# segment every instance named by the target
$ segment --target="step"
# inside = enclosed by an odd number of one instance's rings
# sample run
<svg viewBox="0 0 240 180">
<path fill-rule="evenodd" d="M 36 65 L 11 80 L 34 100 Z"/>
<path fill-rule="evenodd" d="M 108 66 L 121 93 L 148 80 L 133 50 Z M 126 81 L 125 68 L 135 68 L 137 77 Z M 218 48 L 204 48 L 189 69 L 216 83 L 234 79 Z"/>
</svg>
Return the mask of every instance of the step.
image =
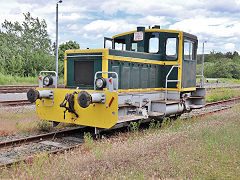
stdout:
<svg viewBox="0 0 240 180">
<path fill-rule="evenodd" d="M 187 98 L 192 99 L 204 99 L 204 97 L 202 96 L 190 96 Z"/>
<path fill-rule="evenodd" d="M 162 117 L 166 114 L 162 112 L 151 111 L 153 112 L 148 112 L 148 116 L 151 117 Z"/>
<path fill-rule="evenodd" d="M 188 106 L 192 109 L 199 109 L 204 107 L 204 105 L 190 105 Z"/>
<path fill-rule="evenodd" d="M 118 123 L 120 123 L 130 121 L 138 120 L 142 119 L 146 119 L 146 117 L 141 115 L 130 115 L 128 116 L 122 116 L 118 117 Z"/>
<path fill-rule="evenodd" d="M 154 100 L 150 101 L 153 103 L 157 103 L 170 104 L 177 104 L 181 101 L 177 100 L 166 100 L 168 101 L 162 100 Z"/>
</svg>

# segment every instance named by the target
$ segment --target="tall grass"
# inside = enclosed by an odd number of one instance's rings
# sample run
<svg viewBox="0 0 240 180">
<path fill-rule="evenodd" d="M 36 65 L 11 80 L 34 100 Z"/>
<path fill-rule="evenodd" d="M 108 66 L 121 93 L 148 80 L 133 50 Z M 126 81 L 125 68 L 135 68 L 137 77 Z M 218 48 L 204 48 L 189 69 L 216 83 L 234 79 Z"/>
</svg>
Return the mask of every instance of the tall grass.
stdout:
<svg viewBox="0 0 240 180">
<path fill-rule="evenodd" d="M 21 77 L 17 76 L 7 75 L 0 73 L 0 85 L 38 85 L 39 81 L 38 83 L 38 77 Z M 64 81 L 62 77 L 60 77 L 58 83 L 59 84 L 64 84 Z"/>
<path fill-rule="evenodd" d="M 5 75 L 0 73 L 0 85 L 37 85 L 38 83 L 38 78 L 36 77 L 22 77 L 9 75 Z"/>
<path fill-rule="evenodd" d="M 222 100 L 229 99 L 234 97 L 238 97 L 240 96 L 240 92 L 239 89 L 233 89 L 223 88 L 220 88 L 216 89 L 211 89 L 209 93 L 207 94 L 206 98 L 206 102 L 210 102 Z"/>
</svg>

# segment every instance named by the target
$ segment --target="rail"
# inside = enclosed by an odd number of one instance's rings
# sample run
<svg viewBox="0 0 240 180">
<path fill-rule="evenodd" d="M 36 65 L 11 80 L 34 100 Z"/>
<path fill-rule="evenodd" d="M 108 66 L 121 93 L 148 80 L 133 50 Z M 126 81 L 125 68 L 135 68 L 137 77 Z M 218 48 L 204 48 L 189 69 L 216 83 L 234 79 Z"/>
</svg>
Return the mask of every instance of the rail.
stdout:
<svg viewBox="0 0 240 180">
<path fill-rule="evenodd" d="M 180 82 L 180 80 L 168 80 L 168 78 L 173 69 L 173 68 L 178 67 L 176 68 L 180 68 L 180 66 L 174 65 L 173 65 L 169 71 L 166 77 L 165 86 L 165 103 L 167 100 L 167 86 L 168 82 Z"/>
</svg>

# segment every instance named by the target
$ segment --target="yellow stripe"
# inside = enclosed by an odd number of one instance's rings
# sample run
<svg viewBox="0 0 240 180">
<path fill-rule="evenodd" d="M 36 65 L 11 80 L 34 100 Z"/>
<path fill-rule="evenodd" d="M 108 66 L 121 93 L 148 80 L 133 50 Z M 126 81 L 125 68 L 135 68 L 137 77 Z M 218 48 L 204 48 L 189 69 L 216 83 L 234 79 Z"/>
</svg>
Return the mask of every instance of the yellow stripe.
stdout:
<svg viewBox="0 0 240 180">
<path fill-rule="evenodd" d="M 65 50 L 64 64 L 64 85 L 66 88 L 67 84 L 67 53 Z"/>
<path fill-rule="evenodd" d="M 179 81 L 177 85 L 178 89 L 181 90 L 182 76 L 182 69 L 183 71 L 182 64 L 182 59 L 183 53 L 182 55 L 183 47 L 183 34 L 181 31 L 179 34 L 179 48 L 178 55 L 179 61 L 178 59 L 180 67 L 179 69 L 178 67 L 178 79 Z"/>
<path fill-rule="evenodd" d="M 161 29 L 146 29 L 145 32 L 162 32 L 177 33 L 182 33 L 182 31 L 171 30 Z M 127 32 L 119 34 L 118 34 L 112 37 L 114 39 L 115 38 L 129 34 L 131 34 L 138 31 L 136 30 Z"/>
<path fill-rule="evenodd" d="M 182 93 L 184 91 L 196 91 L 196 87 L 192 87 L 190 88 L 183 88 L 181 89 Z"/>
<path fill-rule="evenodd" d="M 108 61 L 109 49 L 104 49 L 103 53 L 102 62 L 102 71 L 104 72 L 108 72 Z M 108 74 L 105 73 L 103 74 L 102 75 L 103 78 L 108 78 Z"/>
</svg>

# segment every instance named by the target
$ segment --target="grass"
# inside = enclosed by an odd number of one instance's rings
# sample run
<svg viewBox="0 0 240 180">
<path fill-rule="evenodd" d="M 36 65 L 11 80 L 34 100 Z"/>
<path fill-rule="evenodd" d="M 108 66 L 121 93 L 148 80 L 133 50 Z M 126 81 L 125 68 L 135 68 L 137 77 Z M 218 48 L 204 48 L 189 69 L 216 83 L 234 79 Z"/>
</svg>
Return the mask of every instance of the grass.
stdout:
<svg viewBox="0 0 240 180">
<path fill-rule="evenodd" d="M 0 85 L 38 85 L 38 77 L 22 77 L 9 75 L 5 75 L 0 73 Z M 64 84 L 64 82 L 63 78 L 60 78 L 58 84 Z"/>
<path fill-rule="evenodd" d="M 36 114 L 34 110 L 30 110 L 25 112 L 20 109 L 15 111 L 14 110 L 2 109 L 0 111 L 0 120 L 1 124 L 0 129 L 0 136 L 10 135 L 20 133 L 27 133 L 35 131 L 40 130 L 40 126 L 41 122 L 39 118 Z"/>
<path fill-rule="evenodd" d="M 0 74 L 0 85 L 37 85 L 38 83 L 38 78 L 36 77 L 21 77 L 9 75 L 6 75 Z"/>
<path fill-rule="evenodd" d="M 19 179 L 48 179 L 140 179 L 171 179 L 175 178 L 186 179 L 239 179 L 240 173 L 240 140 L 240 105 L 233 109 L 209 116 L 192 119 L 187 121 L 178 119 L 177 121 L 169 122 L 165 119 L 164 127 L 159 128 L 156 122 L 152 122 L 149 129 L 145 130 L 139 130 L 137 134 L 135 129 L 126 134 L 119 134 L 108 139 L 103 138 L 101 141 L 94 141 L 88 133 L 84 135 L 86 143 L 82 146 L 68 153 L 49 157 L 43 154 L 33 160 L 33 165 L 23 163 L 19 166 L 3 170 L 0 174 L 0 178 Z"/>
<path fill-rule="evenodd" d="M 219 78 L 219 82 L 222 83 L 229 83 L 236 84 L 240 84 L 240 79 L 226 78 Z"/>
<path fill-rule="evenodd" d="M 33 109 L 16 108 L 0 108 L 0 136 L 5 136 L 17 134 L 27 134 L 31 132 L 42 131 L 49 131 L 54 129 L 58 129 L 72 126 L 76 126 L 73 124 L 65 123 L 61 123 L 56 127 L 52 128 L 52 124 L 51 121 L 41 120 Z"/>
<path fill-rule="evenodd" d="M 229 99 L 234 97 L 238 97 L 240 96 L 240 92 L 239 89 L 235 89 L 223 88 L 220 88 L 216 89 L 211 89 L 210 92 L 207 92 L 206 101 L 207 102 L 219 101 L 220 100 Z"/>
</svg>

